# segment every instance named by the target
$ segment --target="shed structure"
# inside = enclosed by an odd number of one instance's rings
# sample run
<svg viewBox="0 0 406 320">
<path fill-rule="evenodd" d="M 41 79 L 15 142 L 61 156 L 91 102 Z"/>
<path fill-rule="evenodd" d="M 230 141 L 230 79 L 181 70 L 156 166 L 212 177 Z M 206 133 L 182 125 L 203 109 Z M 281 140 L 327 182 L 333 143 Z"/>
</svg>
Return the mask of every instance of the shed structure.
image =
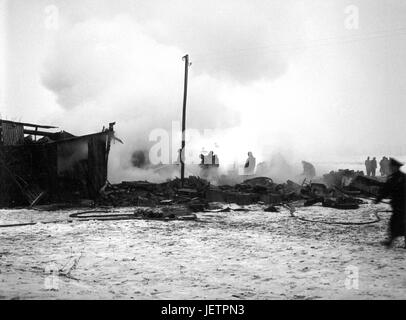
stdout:
<svg viewBox="0 0 406 320">
<path fill-rule="evenodd" d="M 65 131 L 49 132 L 43 130 L 56 129 L 56 127 L 4 120 L 0 120 L 0 206 L 7 207 L 26 205 L 32 205 L 40 201 L 51 203 L 56 202 L 64 202 L 79 199 L 92 199 L 96 198 L 101 188 L 105 185 L 107 178 L 108 159 L 111 141 L 114 136 L 114 123 L 110 123 L 108 128 L 103 128 L 102 132 L 80 136 L 75 136 Z"/>
</svg>

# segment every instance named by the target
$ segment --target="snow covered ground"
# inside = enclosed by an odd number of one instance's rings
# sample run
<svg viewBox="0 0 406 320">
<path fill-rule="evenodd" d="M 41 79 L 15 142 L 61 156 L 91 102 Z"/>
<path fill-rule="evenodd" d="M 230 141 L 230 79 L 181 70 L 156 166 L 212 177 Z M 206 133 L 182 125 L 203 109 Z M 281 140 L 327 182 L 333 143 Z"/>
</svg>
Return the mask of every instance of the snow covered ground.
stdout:
<svg viewBox="0 0 406 320">
<path fill-rule="evenodd" d="M 257 206 L 251 206 L 248 212 L 235 211 L 218 213 L 210 212 L 198 213 L 198 221 L 165 221 L 139 220 L 117 221 L 66 221 L 72 211 L 44 212 L 29 210 L 0 210 L 0 224 L 62 220 L 58 223 L 8 228 L 0 228 L 0 298 L 7 299 L 263 299 L 406 299 L 406 252 L 400 239 L 392 249 L 385 249 L 379 243 L 385 236 L 389 212 L 380 213 L 382 220 L 375 224 L 356 226 L 331 225 L 305 222 L 290 217 L 288 210 L 283 208 L 278 213 L 264 212 Z M 377 205 L 367 204 L 356 210 L 343 211 L 316 206 L 297 208 L 296 215 L 316 220 L 321 219 L 328 221 L 374 221 L 373 209 L 387 209 L 385 204 Z M 120 211 L 131 211 L 130 207 Z"/>
</svg>

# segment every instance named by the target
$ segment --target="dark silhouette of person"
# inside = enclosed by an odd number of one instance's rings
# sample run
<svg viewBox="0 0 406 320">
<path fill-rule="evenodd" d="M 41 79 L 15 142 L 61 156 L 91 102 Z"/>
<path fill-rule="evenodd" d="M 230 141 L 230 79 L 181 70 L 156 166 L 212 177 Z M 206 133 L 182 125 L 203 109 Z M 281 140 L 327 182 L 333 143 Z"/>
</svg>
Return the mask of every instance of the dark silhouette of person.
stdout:
<svg viewBox="0 0 406 320">
<path fill-rule="evenodd" d="M 389 160 L 385 157 L 382 157 L 381 161 L 379 161 L 379 172 L 381 173 L 381 177 L 385 176 L 387 171 L 386 166 L 387 168 L 387 164 L 386 161 Z"/>
<path fill-rule="evenodd" d="M 175 162 L 173 163 L 176 165 L 180 165 L 181 163 L 181 159 L 182 149 L 178 149 L 177 158 Z"/>
<path fill-rule="evenodd" d="M 380 170 L 381 176 L 388 176 L 389 174 L 389 160 L 385 155 L 381 160 L 379 164 L 380 166 Z"/>
<path fill-rule="evenodd" d="M 214 155 L 213 151 L 210 151 L 206 157 L 205 156 L 204 164 L 207 165 L 211 165 L 209 166 L 213 165 Z"/>
<path fill-rule="evenodd" d="M 390 172 L 389 166 L 390 168 L 390 162 L 388 158 L 387 157 L 383 157 L 385 158 L 384 167 L 384 174 L 385 176 L 389 176 Z"/>
<path fill-rule="evenodd" d="M 215 155 L 213 151 L 210 151 L 207 156 L 204 156 L 204 154 L 200 154 L 200 157 L 201 161 L 200 166 L 212 167 L 219 167 L 219 160 L 217 155 Z"/>
<path fill-rule="evenodd" d="M 249 175 L 250 175 L 254 174 L 256 163 L 256 159 L 253 155 L 252 152 L 248 152 L 248 157 L 244 166 L 244 174 Z"/>
<path fill-rule="evenodd" d="M 376 157 L 373 157 L 373 158 L 370 163 L 370 168 L 372 176 L 373 177 L 377 176 L 376 175 L 377 163 Z"/>
<path fill-rule="evenodd" d="M 212 165 L 215 167 L 219 167 L 219 160 L 217 155 L 212 152 L 211 151 L 212 155 Z"/>
<path fill-rule="evenodd" d="M 370 176 L 371 174 L 371 161 L 369 155 L 365 161 L 366 172 L 367 176 Z"/>
<path fill-rule="evenodd" d="M 388 231 L 389 235 L 388 239 L 382 242 L 385 246 L 390 247 L 395 239 L 400 236 L 405 236 L 405 249 L 406 247 L 406 198 L 406 175 L 400 171 L 400 167 L 404 164 L 390 157 L 389 162 L 390 175 L 387 181 L 381 189 L 379 194 L 374 203 L 379 203 L 383 199 L 387 197 L 391 199 L 390 203 L 392 208 L 392 215 L 390 219 Z"/>
<path fill-rule="evenodd" d="M 385 174 L 385 157 L 383 157 L 380 161 L 379 163 L 380 169 L 379 169 L 381 177 L 382 176 L 386 175 Z"/>
<path fill-rule="evenodd" d="M 316 176 L 316 174 L 315 167 L 310 163 L 306 161 L 302 161 L 303 171 L 303 175 L 308 178 L 312 178 Z"/>
</svg>

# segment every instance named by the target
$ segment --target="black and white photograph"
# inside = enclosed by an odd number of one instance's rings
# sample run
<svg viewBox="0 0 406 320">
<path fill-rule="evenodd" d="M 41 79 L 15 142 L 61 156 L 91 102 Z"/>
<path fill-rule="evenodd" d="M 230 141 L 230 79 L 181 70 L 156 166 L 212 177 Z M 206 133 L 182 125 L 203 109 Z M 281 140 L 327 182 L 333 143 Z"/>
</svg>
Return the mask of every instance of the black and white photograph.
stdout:
<svg viewBox="0 0 406 320">
<path fill-rule="evenodd" d="M 159 300 L 162 306 L 154 313 L 164 317 L 220 319 L 224 316 L 246 316 L 250 300 L 405 300 L 406 289 L 406 0 L 0 0 L 0 300 Z M 193 306 L 193 301 L 219 301 L 201 306 Z"/>
</svg>

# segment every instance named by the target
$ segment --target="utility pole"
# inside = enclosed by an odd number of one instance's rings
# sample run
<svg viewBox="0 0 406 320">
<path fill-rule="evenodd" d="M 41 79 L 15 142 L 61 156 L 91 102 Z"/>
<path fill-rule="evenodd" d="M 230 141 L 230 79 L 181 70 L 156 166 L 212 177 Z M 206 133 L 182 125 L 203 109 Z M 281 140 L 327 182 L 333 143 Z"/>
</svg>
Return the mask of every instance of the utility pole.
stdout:
<svg viewBox="0 0 406 320">
<path fill-rule="evenodd" d="M 184 92 L 183 103 L 182 124 L 182 144 L 180 152 L 181 172 L 181 180 L 182 188 L 184 185 L 184 180 L 185 162 L 184 164 L 185 156 L 185 141 L 186 119 L 186 108 L 187 96 L 188 74 L 188 69 L 190 65 L 189 62 L 189 55 L 187 54 L 181 59 L 185 61 L 185 65 L 184 86 Z"/>
</svg>

